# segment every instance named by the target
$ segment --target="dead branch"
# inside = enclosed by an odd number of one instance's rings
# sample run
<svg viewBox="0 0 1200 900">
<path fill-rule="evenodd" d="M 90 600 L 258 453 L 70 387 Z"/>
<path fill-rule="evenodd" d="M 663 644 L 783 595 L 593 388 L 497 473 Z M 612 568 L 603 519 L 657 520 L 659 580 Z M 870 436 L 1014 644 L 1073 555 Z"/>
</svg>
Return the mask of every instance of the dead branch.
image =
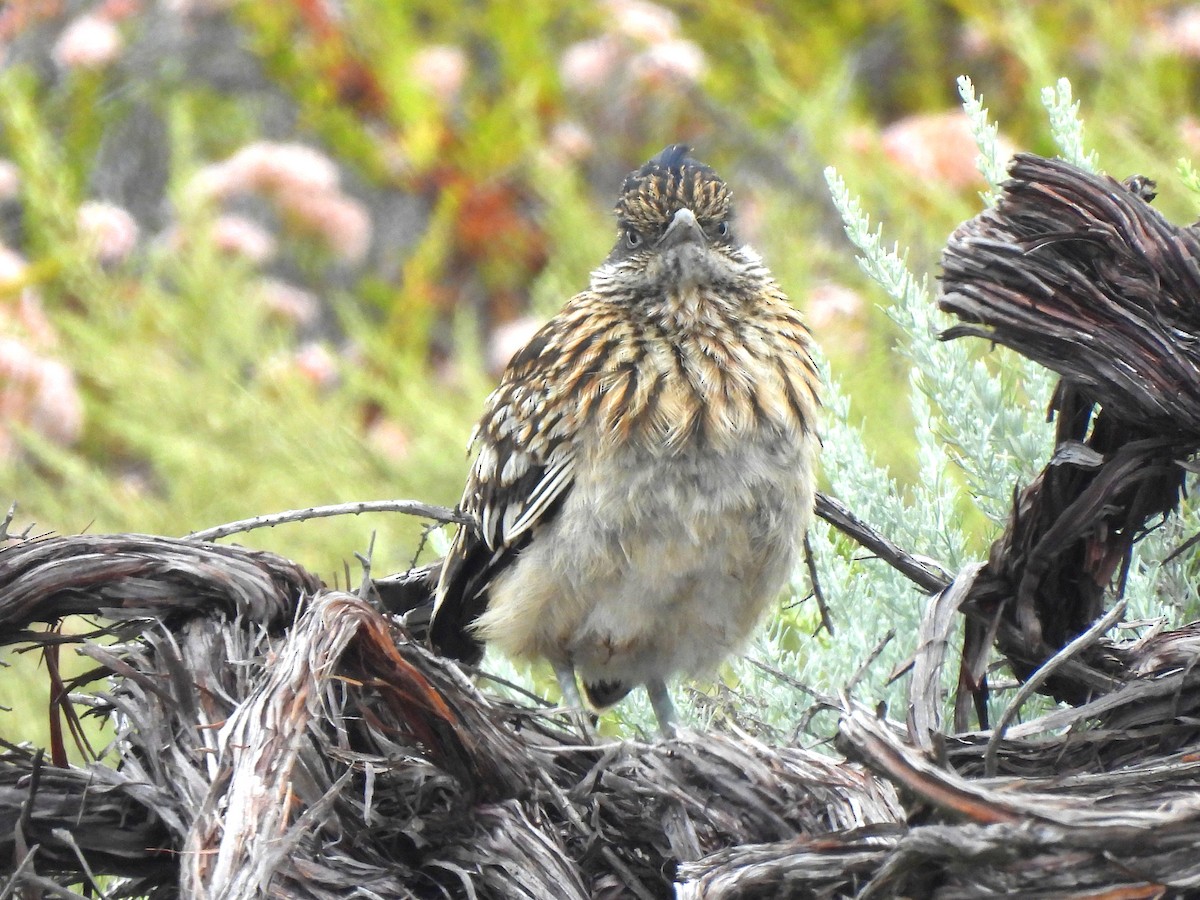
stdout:
<svg viewBox="0 0 1200 900">
<path fill-rule="evenodd" d="M 772 842 L 902 820 L 903 813 L 889 786 L 850 766 L 798 749 L 778 749 L 720 734 L 687 734 L 665 744 L 582 745 L 565 720 L 481 694 L 451 662 L 435 658 L 357 596 L 322 589 L 311 576 L 264 553 L 163 539 L 113 536 L 51 539 L 0 554 L 0 618 L 18 641 L 36 645 L 44 636 L 28 625 L 80 611 L 116 610 L 122 643 L 80 637 L 83 651 L 101 667 L 72 687 L 78 702 L 115 724 L 117 769 L 99 763 L 58 770 L 17 749 L 0 758 L 0 855 L 19 861 L 19 847 L 38 846 L 33 872 L 78 881 L 81 858 L 94 873 L 122 875 L 142 894 L 176 885 L 187 896 L 345 897 L 363 890 L 387 897 L 443 897 L 471 892 L 480 897 L 585 897 L 621 893 L 636 881 L 646 896 L 667 896 L 682 860 L 701 873 L 707 856 L 738 844 Z M 292 625 L 285 631 L 268 630 L 245 614 L 252 608 Z M 34 810 L 21 829 L 22 808 Z"/>
<path fill-rule="evenodd" d="M 295 608 L 282 600 L 319 589 L 320 581 L 291 562 L 273 554 L 211 544 L 140 535 L 86 535 L 65 539 L 29 540 L 0 551 L 0 584 L 5 585 L 4 603 L 0 605 L 0 644 L 8 641 L 30 623 L 52 623 L 69 615 L 103 615 L 117 620 L 144 617 L 168 619 L 175 615 L 222 612 L 273 629 L 290 621 Z"/>
<path fill-rule="evenodd" d="M 466 521 L 463 515 L 457 510 L 410 500 L 388 500 L 384 501 L 366 501 L 300 509 L 253 517 L 189 533 L 187 539 L 198 541 L 213 541 L 236 534 L 258 529 L 322 518 L 373 513 L 399 513 L 443 523 L 461 523 Z"/>
<path fill-rule="evenodd" d="M 996 543 L 963 605 L 971 621 L 963 656 L 963 681 L 982 696 L 984 661 L 993 637 L 1019 677 L 1026 677 L 1102 615 L 1111 585 L 1122 583 L 1133 545 L 1155 521 L 1176 509 L 1185 473 L 1179 463 L 1200 449 L 1200 310 L 1195 301 L 1200 283 L 1200 240 L 1192 229 L 1173 226 L 1147 204 L 1144 178 L 1122 184 L 1061 162 L 1019 153 L 997 205 L 961 226 L 951 237 L 943 256 L 943 289 L 939 305 L 965 322 L 944 332 L 946 340 L 972 334 L 1009 347 L 1061 374 L 1051 411 L 1057 418 L 1057 451 L 1042 473 L 1016 496 L 1008 529 Z M 1047 679 L 1043 688 L 1055 697 L 1078 705 L 1096 693 L 1098 679 L 1063 669 Z M 1132 674 L 1099 643 L 1079 657 L 1084 666 L 1120 679 Z"/>
<path fill-rule="evenodd" d="M 880 559 L 893 567 L 927 593 L 935 593 L 947 587 L 952 579 L 936 562 L 918 557 L 905 551 L 884 535 L 863 521 L 838 500 L 818 491 L 816 497 L 815 514 L 872 552 Z"/>
<path fill-rule="evenodd" d="M 903 740 L 898 730 L 860 710 L 851 710 L 843 717 L 839 747 L 898 785 L 913 802 L 926 805 L 931 823 L 913 828 L 896 841 L 860 896 L 922 896 L 975 897 L 993 896 L 1064 897 L 1099 892 L 1111 896 L 1160 897 L 1170 890 L 1182 891 L 1200 886 L 1200 860 L 1186 850 L 1200 835 L 1200 773 L 1191 765 L 1165 767 L 1159 764 L 1132 767 L 1116 778 L 1105 773 L 1078 776 L 1066 789 L 1057 777 L 1034 784 L 1022 778 L 968 780 L 933 763 Z M 1153 784 L 1154 804 L 1147 804 L 1146 791 Z"/>
</svg>

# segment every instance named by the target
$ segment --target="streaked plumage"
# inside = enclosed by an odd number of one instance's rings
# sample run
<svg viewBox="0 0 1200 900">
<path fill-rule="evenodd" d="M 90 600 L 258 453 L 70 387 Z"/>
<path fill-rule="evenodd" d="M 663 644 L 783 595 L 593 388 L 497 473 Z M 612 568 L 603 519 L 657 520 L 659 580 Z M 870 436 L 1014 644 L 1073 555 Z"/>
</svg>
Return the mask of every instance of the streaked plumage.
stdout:
<svg viewBox="0 0 1200 900">
<path fill-rule="evenodd" d="M 665 731 L 672 713 L 664 682 L 673 674 L 704 675 L 742 643 L 788 577 L 812 507 L 818 382 L 807 329 L 755 252 L 733 241 L 729 190 L 711 169 L 687 157 L 687 147 L 674 144 L 627 178 L 616 208 L 620 230 L 615 250 L 592 275 L 590 287 L 570 300 L 513 359 L 489 399 L 471 442 L 479 449 L 460 504 L 479 524 L 461 527 L 441 570 L 430 636 L 435 649 L 474 662 L 488 640 L 513 657 L 549 659 L 569 701 L 578 701 L 573 672 L 581 674 L 589 699 L 601 706 L 614 702 L 639 683 L 646 684 Z"/>
</svg>

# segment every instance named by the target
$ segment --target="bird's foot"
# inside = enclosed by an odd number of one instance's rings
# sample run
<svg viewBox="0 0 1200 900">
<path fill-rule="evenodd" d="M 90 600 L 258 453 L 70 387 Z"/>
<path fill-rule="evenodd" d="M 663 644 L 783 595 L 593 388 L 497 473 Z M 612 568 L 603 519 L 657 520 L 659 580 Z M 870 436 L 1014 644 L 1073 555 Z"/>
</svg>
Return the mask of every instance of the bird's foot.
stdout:
<svg viewBox="0 0 1200 900">
<path fill-rule="evenodd" d="M 664 679 L 653 679 L 646 682 L 646 689 L 658 722 L 661 737 L 668 740 L 676 737 L 677 721 L 677 713 Z"/>
<path fill-rule="evenodd" d="M 584 704 L 578 688 L 575 672 L 572 666 L 568 664 L 559 665 L 555 664 L 554 669 L 560 688 L 563 704 L 586 742 L 596 744 L 597 736 L 591 716 Z"/>
</svg>

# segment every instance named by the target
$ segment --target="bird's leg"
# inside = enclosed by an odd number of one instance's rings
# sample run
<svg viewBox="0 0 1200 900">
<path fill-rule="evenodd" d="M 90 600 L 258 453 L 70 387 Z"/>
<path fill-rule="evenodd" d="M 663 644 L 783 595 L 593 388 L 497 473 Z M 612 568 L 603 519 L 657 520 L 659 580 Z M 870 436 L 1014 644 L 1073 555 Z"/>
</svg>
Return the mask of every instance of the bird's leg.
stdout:
<svg viewBox="0 0 1200 900">
<path fill-rule="evenodd" d="M 664 739 L 669 739 L 675 736 L 676 711 L 664 679 L 656 678 L 646 682 L 646 689 L 658 722 L 661 735 Z"/>
<path fill-rule="evenodd" d="M 590 717 L 579 692 L 575 671 L 571 663 L 553 663 L 553 668 L 560 687 L 564 707 L 568 708 L 571 716 L 575 721 L 586 740 L 593 743 L 597 739 Z"/>
</svg>

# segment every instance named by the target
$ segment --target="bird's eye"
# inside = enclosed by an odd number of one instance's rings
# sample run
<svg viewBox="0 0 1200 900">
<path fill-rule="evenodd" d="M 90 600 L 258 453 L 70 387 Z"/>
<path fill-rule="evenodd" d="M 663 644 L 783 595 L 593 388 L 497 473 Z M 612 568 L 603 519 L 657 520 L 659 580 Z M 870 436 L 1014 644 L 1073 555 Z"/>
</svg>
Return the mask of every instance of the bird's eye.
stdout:
<svg viewBox="0 0 1200 900">
<path fill-rule="evenodd" d="M 719 237 L 724 237 L 728 236 L 730 229 L 727 221 L 721 221 L 717 226 L 716 231 Z"/>
<path fill-rule="evenodd" d="M 633 249 L 641 245 L 643 239 L 641 234 L 637 231 L 633 229 L 627 229 L 625 233 L 625 243 L 628 248 Z"/>
</svg>

